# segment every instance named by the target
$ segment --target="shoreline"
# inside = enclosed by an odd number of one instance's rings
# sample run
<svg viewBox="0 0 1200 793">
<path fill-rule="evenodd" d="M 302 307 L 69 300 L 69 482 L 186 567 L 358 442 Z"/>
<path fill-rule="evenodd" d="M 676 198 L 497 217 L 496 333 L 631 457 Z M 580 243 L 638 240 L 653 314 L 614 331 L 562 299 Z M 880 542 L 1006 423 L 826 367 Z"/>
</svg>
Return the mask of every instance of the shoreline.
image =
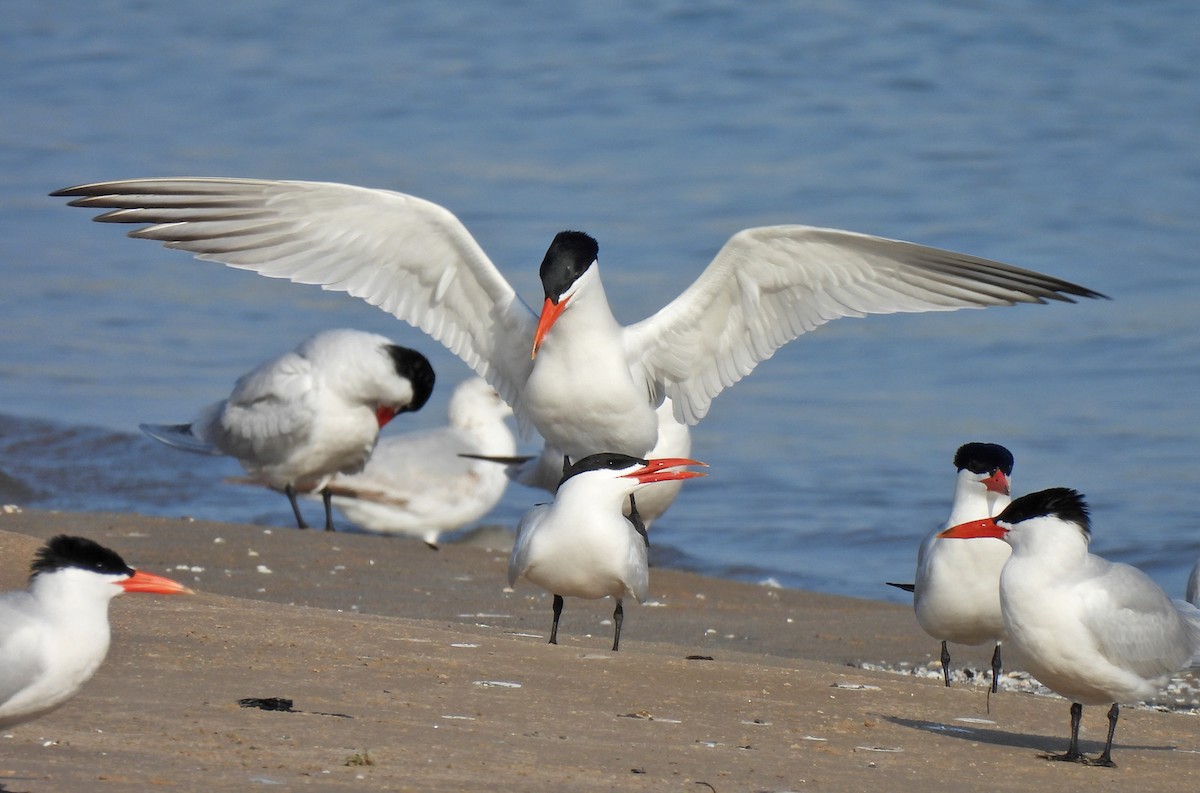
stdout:
<svg viewBox="0 0 1200 793">
<path fill-rule="evenodd" d="M 1144 789 L 1181 789 L 1200 780 L 1200 722 L 1193 716 L 1131 708 L 1123 712 L 1114 749 L 1116 770 L 1044 762 L 1037 753 L 1066 747 L 1066 700 L 1004 691 L 987 702 L 986 685 L 944 687 L 937 681 L 848 665 L 927 663 L 937 646 L 917 628 L 911 607 L 756 585 L 655 568 L 647 604 L 627 607 L 620 653 L 610 653 L 612 601 L 567 600 L 557 646 L 547 645 L 551 598 L 525 582 L 505 587 L 506 553 L 453 544 L 436 551 L 390 538 L 116 514 L 23 511 L 0 515 L 1 583 L 8 589 L 24 586 L 30 556 L 44 538 L 63 532 L 83 534 L 117 550 L 133 566 L 179 579 L 197 591 L 193 597 L 122 596 L 111 607 L 114 641 L 105 665 L 74 700 L 50 715 L 3 732 L 0 789 L 29 791 L 159 787 L 182 790 L 241 790 L 254 786 L 419 790 L 829 790 L 896 789 L 943 784 L 966 790 L 1105 789 L 1135 784 Z M 1085 708 L 1082 735 L 1085 752 L 1098 752 L 1106 726 L 1101 708 Z M 238 707 L 239 698 L 292 699 L 291 713 Z M 984 667 L 988 650 L 958 646 L 954 666 Z"/>
</svg>

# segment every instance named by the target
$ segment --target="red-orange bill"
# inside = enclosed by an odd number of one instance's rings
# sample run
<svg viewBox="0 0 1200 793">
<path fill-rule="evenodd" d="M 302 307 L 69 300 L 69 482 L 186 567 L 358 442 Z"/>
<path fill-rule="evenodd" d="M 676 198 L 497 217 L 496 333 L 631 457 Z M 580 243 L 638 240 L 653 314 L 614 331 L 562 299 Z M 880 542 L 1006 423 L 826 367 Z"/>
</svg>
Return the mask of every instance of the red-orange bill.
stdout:
<svg viewBox="0 0 1200 793">
<path fill-rule="evenodd" d="M 117 584 L 126 592 L 138 592 L 164 594 L 195 594 L 191 589 L 178 582 L 171 579 L 142 571 L 135 571 L 135 575 Z"/>
<path fill-rule="evenodd" d="M 939 533 L 938 538 L 952 538 L 965 539 L 985 537 L 998 538 L 1003 538 L 1008 531 L 1000 526 L 991 518 L 981 520 L 970 521 L 953 526 Z"/>
<path fill-rule="evenodd" d="M 561 314 L 569 301 L 569 296 L 556 303 L 550 298 L 546 298 L 535 333 L 531 355 L 531 358 L 536 358 L 537 353 L 551 327 Z"/>
<path fill-rule="evenodd" d="M 707 474 L 701 472 L 682 470 L 667 470 L 684 466 L 702 466 L 706 467 L 706 463 L 687 458 L 660 458 L 652 460 L 648 460 L 646 465 L 634 472 L 625 476 L 636 479 L 642 484 L 666 481 L 674 481 L 705 476 Z"/>
<path fill-rule="evenodd" d="M 1010 490 L 1008 478 L 1002 470 L 997 469 L 991 476 L 982 481 L 988 491 L 1008 495 L 1010 494 Z"/>
</svg>

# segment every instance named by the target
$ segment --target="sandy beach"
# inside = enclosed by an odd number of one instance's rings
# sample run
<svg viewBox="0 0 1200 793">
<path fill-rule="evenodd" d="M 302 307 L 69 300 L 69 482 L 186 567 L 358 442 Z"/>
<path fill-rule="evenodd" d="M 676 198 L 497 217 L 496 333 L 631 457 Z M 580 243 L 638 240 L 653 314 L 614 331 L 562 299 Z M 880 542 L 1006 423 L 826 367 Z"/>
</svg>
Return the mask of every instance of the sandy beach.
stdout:
<svg viewBox="0 0 1200 793">
<path fill-rule="evenodd" d="M 749 585 L 667 570 L 652 571 L 650 603 L 627 606 L 620 653 L 610 653 L 612 601 L 567 601 L 557 646 L 547 645 L 551 598 L 525 582 L 506 588 L 506 552 L 453 544 L 435 552 L 416 542 L 359 535 L 118 515 L 24 511 L 0 515 L 0 585 L 23 587 L 30 558 L 43 539 L 62 532 L 82 534 L 118 550 L 132 566 L 177 578 L 197 590 L 194 597 L 125 596 L 112 605 L 113 648 L 99 673 L 70 704 L 39 720 L 0 733 L 0 788 L 7 791 L 316 789 L 321 790 L 689 791 L 880 790 L 1191 790 L 1200 785 L 1200 721 L 1195 716 L 1125 708 L 1118 727 L 1114 770 L 1047 762 L 1038 753 L 1065 749 L 1069 705 L 1061 699 L 1004 691 L 989 700 L 982 684 L 944 688 L 938 681 L 856 668 L 857 662 L 928 662 L 937 646 L 920 632 L 910 609 L 884 603 Z M 1085 708 L 1082 736 L 1087 753 L 1099 752 L 1106 727 L 1103 708 Z M 289 712 L 241 707 L 247 698 L 292 700 Z M 957 648 L 956 662 L 979 667 L 991 652 L 986 648 Z"/>
</svg>

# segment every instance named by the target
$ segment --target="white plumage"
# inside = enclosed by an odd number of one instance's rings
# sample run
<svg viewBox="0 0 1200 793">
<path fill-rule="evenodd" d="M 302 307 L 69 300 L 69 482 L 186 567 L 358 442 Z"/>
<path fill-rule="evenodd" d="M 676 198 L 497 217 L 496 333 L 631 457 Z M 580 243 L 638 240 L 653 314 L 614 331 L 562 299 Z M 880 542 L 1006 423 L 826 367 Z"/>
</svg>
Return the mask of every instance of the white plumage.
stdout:
<svg viewBox="0 0 1200 793">
<path fill-rule="evenodd" d="M 925 538 L 918 553 L 914 591 L 914 608 L 919 623 L 926 633 L 942 642 L 941 655 L 945 684 L 950 686 L 950 656 L 946 642 L 973 645 L 994 642 L 992 690 L 996 692 L 1000 667 L 1000 642 L 1004 633 L 1004 624 L 1000 606 L 999 579 L 1001 571 L 1010 554 L 1010 547 L 998 538 L 982 537 L 967 541 L 939 538 L 939 528 Z M 972 442 L 957 449 L 954 461 L 957 471 L 955 491 L 950 517 L 942 529 L 996 515 L 1010 503 L 1010 477 L 1013 467 L 1013 456 L 1002 445 Z"/>
<path fill-rule="evenodd" d="M 532 425 L 550 445 L 574 459 L 609 450 L 643 457 L 655 445 L 658 425 L 652 412 L 664 395 L 671 397 L 678 420 L 692 425 L 705 415 L 713 398 L 790 340 L 835 318 L 876 313 L 936 311 L 1101 296 L 1077 285 L 996 262 L 919 245 L 844 231 L 798 226 L 758 227 L 735 233 L 693 284 L 655 315 L 624 328 L 613 317 L 599 279 L 594 240 L 568 231 L 554 239 L 541 270 L 545 295 L 559 320 L 545 323 L 541 350 L 531 359 L 539 318 L 509 285 L 459 220 L 445 208 L 406 194 L 341 184 L 241 179 L 172 178 L 86 184 L 54 193 L 74 197 L 71 205 L 109 209 L 97 221 L 148 224 L 130 234 L 236 267 L 355 295 L 434 336 L 501 392 L 523 428 Z"/>
<path fill-rule="evenodd" d="M 465 458 L 463 454 L 511 457 L 517 451 L 514 436 L 504 420 L 513 413 L 496 391 L 481 378 L 469 378 L 458 385 L 448 405 L 448 426 L 381 437 L 362 472 L 337 475 L 329 484 L 334 504 L 353 524 L 372 532 L 416 535 L 435 548 L 442 533 L 460 528 L 484 516 L 500 499 L 509 481 L 505 467 L 485 460 Z"/>
<path fill-rule="evenodd" d="M 642 603 L 648 593 L 648 534 L 636 510 L 627 518 L 621 512 L 627 498 L 654 482 L 674 481 L 703 475 L 697 472 L 667 470 L 675 467 L 702 464 L 690 459 L 645 460 L 625 455 L 604 453 L 583 458 L 566 471 L 552 503 L 535 506 L 521 519 L 507 570 L 510 587 L 521 577 L 554 594 L 554 615 L 550 643 L 557 643 L 557 630 L 564 596 L 596 599 L 611 596 L 616 601 L 613 651 L 618 650 L 624 601 L 629 596 Z"/>
<path fill-rule="evenodd" d="M 563 453 L 547 444 L 540 455 L 528 459 L 522 464 L 509 466 L 508 474 L 512 481 L 525 486 L 541 489 L 551 493 L 555 493 L 563 473 Z M 689 426 L 675 419 L 672 401 L 668 397 L 655 411 L 658 422 L 658 433 L 655 445 L 646 456 L 648 459 L 689 457 L 692 445 Z M 668 480 L 648 485 L 638 491 L 636 503 L 639 514 L 647 529 L 664 514 L 678 496 L 683 484 L 683 480 Z M 628 499 L 622 512 L 627 516 L 631 514 Z"/>
<path fill-rule="evenodd" d="M 1000 597 L 1007 638 L 1015 645 L 1034 678 L 1072 702 L 1071 743 L 1066 753 L 1051 758 L 1110 765 L 1112 740 L 1121 703 L 1135 703 L 1154 697 L 1178 670 L 1200 661 L 1200 610 L 1185 601 L 1172 601 L 1145 573 L 1129 565 L 1114 563 L 1089 553 L 1090 517 L 1082 497 L 1072 489 L 1054 488 L 1018 498 L 994 518 L 960 524 L 942 533 L 948 538 L 1002 537 L 1013 551 L 1000 576 Z M 1108 742 L 1099 758 L 1086 759 L 1078 749 L 1078 731 L 1083 705 L 1110 704 Z"/>
<path fill-rule="evenodd" d="M 148 436 L 170 446 L 192 452 L 235 457 L 254 482 L 286 492 L 300 527 L 306 527 L 295 500 L 295 492 L 323 491 L 335 474 L 361 471 L 374 447 L 380 428 L 401 412 L 415 411 L 424 405 L 434 385 L 434 372 L 422 354 L 394 344 L 384 336 L 339 328 L 318 333 L 301 343 L 295 350 L 263 363 L 239 379 L 229 397 L 204 409 L 191 423 L 184 425 L 139 425 Z M 332 528 L 327 505 L 326 529 Z"/>
<path fill-rule="evenodd" d="M 69 701 L 96 672 L 106 656 L 110 643 L 108 609 L 111 599 L 124 592 L 188 593 L 192 590 L 168 579 L 129 568 L 118 554 L 87 539 L 63 535 L 50 540 L 37 552 L 28 589 L 0 594 L 0 729 L 42 716 Z"/>
</svg>

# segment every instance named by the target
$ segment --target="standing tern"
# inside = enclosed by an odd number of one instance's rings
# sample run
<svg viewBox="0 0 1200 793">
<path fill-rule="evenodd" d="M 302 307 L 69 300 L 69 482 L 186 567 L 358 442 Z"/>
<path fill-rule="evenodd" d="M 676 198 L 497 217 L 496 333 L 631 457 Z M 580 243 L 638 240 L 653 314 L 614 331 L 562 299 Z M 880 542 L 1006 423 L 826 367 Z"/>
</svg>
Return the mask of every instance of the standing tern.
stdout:
<svg viewBox="0 0 1200 793">
<path fill-rule="evenodd" d="M 192 591 L 176 581 L 130 568 L 117 553 L 86 538 L 60 535 L 47 542 L 37 553 L 33 562 L 28 589 L 0 593 L 0 729 L 39 717 L 67 702 L 94 675 L 106 656 L 110 643 L 109 602 L 122 592 L 142 592 L 164 594 L 184 594 Z"/>
<path fill-rule="evenodd" d="M 950 657 L 947 642 L 970 645 L 994 642 L 995 648 L 992 659 L 992 693 L 996 692 L 1001 668 L 1001 643 L 1004 627 L 1000 604 L 999 579 L 1001 571 L 1011 552 L 1009 546 L 999 538 L 983 537 L 967 542 L 941 539 L 941 530 L 969 521 L 983 519 L 999 514 L 1010 502 L 1010 481 L 1014 460 L 1008 449 L 997 444 L 973 442 L 959 447 L 954 458 L 957 477 L 951 513 L 945 525 L 927 535 L 918 552 L 914 593 L 914 607 L 918 621 L 925 632 L 941 642 L 941 656 L 945 685 L 950 686 Z"/>
<path fill-rule="evenodd" d="M 557 632 L 565 595 L 595 600 L 609 595 L 615 599 L 613 652 L 618 650 L 623 616 L 623 599 L 630 596 L 643 603 L 648 591 L 648 536 L 635 502 L 630 517 L 621 514 L 625 500 L 649 484 L 704 476 L 701 472 L 669 469 L 704 464 L 687 458 L 641 459 L 622 454 L 602 453 L 583 458 L 570 466 L 562 478 L 553 502 L 532 507 L 521 519 L 508 567 L 509 586 L 513 586 L 521 576 L 553 594 L 553 622 L 549 642 L 557 645 Z"/>
<path fill-rule="evenodd" d="M 457 385 L 448 405 L 448 426 L 381 437 L 362 472 L 336 475 L 329 483 L 333 506 L 359 527 L 372 532 L 418 536 L 435 549 L 441 533 L 454 530 L 481 518 L 499 501 L 509 481 L 505 467 L 463 455 L 513 456 L 517 448 L 514 437 L 504 420 L 513 413 L 495 390 L 480 378 L 472 377 Z"/>
<path fill-rule="evenodd" d="M 285 491 L 300 528 L 307 528 L 296 501 L 296 492 L 321 491 L 324 500 L 327 531 L 333 530 L 329 483 L 334 474 L 361 471 L 376 443 L 380 428 L 400 413 L 419 410 L 429 398 L 436 377 L 426 357 L 415 351 L 394 344 L 384 336 L 340 328 L 315 334 L 292 351 L 262 364 L 239 379 L 229 397 L 204 409 L 191 423 L 178 425 L 139 425 L 147 435 L 169 446 L 191 452 L 235 457 L 255 482 Z"/>
<path fill-rule="evenodd" d="M 1110 562 L 1087 551 L 1091 536 L 1089 512 L 1081 494 L 1066 488 L 1053 488 L 1017 498 L 996 517 L 962 523 L 941 533 L 943 538 L 1000 537 L 1013 551 L 1000 576 L 999 589 L 1006 636 L 1017 648 L 1035 679 L 1071 701 L 1071 739 L 1067 753 L 1046 757 L 1112 767 L 1111 748 L 1121 703 L 1145 701 L 1162 689 L 1176 672 L 1200 660 L 1200 609 L 1182 601 L 1172 601 L 1145 573 L 1129 565 Z M 1083 705 L 1110 704 L 1107 740 L 1102 755 L 1092 760 L 1079 751 L 1078 735 Z"/>
<path fill-rule="evenodd" d="M 793 225 L 745 229 L 732 236 L 696 281 L 657 313 L 634 325 L 620 326 L 613 315 L 600 279 L 597 242 L 583 232 L 565 231 L 553 238 L 539 270 L 544 294 L 540 316 L 521 300 L 461 222 L 444 207 L 403 193 L 333 183 L 212 178 L 159 178 L 87 184 L 58 190 L 52 195 L 73 197 L 70 205 L 107 210 L 96 221 L 145 224 L 129 234 L 191 252 L 200 258 L 357 296 L 432 335 L 493 385 L 513 408 L 520 428 L 535 427 L 545 441 L 574 461 L 598 452 L 618 452 L 643 457 L 655 446 L 658 429 L 654 408 L 669 395 L 678 421 L 692 426 L 706 415 L 713 397 L 746 375 L 787 341 L 841 316 L 936 311 L 1101 297 L 1099 293 L 1066 281 L 986 259 L 858 233 Z"/>
</svg>

